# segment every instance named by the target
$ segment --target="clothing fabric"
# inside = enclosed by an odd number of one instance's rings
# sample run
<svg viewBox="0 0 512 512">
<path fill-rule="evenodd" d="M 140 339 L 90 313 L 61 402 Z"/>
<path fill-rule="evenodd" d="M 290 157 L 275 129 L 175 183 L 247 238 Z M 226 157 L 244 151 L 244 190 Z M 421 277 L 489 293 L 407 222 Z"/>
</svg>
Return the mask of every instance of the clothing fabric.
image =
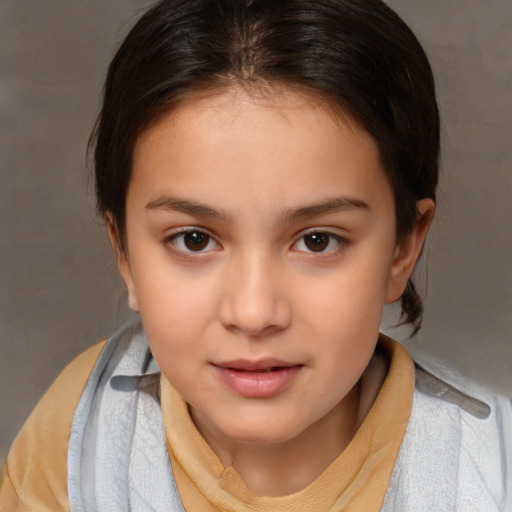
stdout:
<svg viewBox="0 0 512 512">
<path fill-rule="evenodd" d="M 150 356 L 144 334 L 138 326 L 121 330 L 103 347 L 95 347 L 84 355 L 88 363 L 101 352 L 91 373 L 72 363 L 57 381 L 56 386 L 75 379 L 82 396 L 60 396 L 67 413 L 55 415 L 61 431 L 71 426 L 71 412 L 75 411 L 70 441 L 56 441 L 56 455 L 67 452 L 67 477 L 62 467 L 47 472 L 47 461 L 33 455 L 45 450 L 46 434 L 55 435 L 55 426 L 49 422 L 42 425 L 29 419 L 13 447 L 0 492 L 0 511 L 51 510 L 91 511 L 150 510 L 183 511 L 178 487 L 189 498 L 197 488 L 201 494 L 205 492 L 204 482 L 193 482 L 190 490 L 190 462 L 175 446 L 182 446 L 171 438 L 176 434 L 165 413 L 184 406 L 182 418 L 187 418 L 186 407 L 172 392 L 164 378 L 161 383 L 164 418 L 159 403 L 159 371 Z M 372 506 L 361 505 L 365 490 L 378 479 L 371 473 L 387 463 L 366 464 L 356 475 L 352 503 L 340 501 L 327 510 L 379 510 L 383 499 L 382 511 L 473 511 L 506 512 L 512 510 L 511 454 L 512 426 L 510 402 L 478 388 L 471 398 L 419 368 L 416 372 L 416 389 L 408 395 L 414 400 L 408 424 L 409 409 L 403 422 L 407 429 L 400 447 L 401 432 L 394 452 L 397 458 L 387 456 L 389 471 Z M 401 390 L 391 389 L 389 394 L 383 393 L 392 371 L 392 364 L 382 390 L 358 434 L 375 418 L 392 418 L 403 409 L 394 407 L 393 398 Z M 359 443 L 369 452 L 364 461 L 380 456 L 390 443 L 373 444 L 375 432 L 368 428 L 369 438 L 355 438 L 349 447 Z M 238 481 L 233 469 L 226 468 L 223 475 L 228 502 L 245 489 L 232 485 Z M 50 391 L 37 408 L 55 406 L 55 395 Z M 306 502 L 294 510 L 319 510 L 315 501 Z M 356 487 L 362 474 L 366 484 Z M 343 499 L 350 495 L 350 484 L 345 490 Z M 212 459 L 209 468 L 213 469 L 219 460 Z M 379 407 L 384 411 L 381 417 L 375 412 Z M 44 495 L 45 506 L 37 502 Z M 199 470 L 208 470 L 207 465 L 200 465 Z M 165 405 L 174 401 L 174 409 Z M 28 470 L 19 466 L 28 462 Z M 249 510 L 258 510 L 256 503 Z M 63 484 L 67 479 L 68 489 Z"/>
<path fill-rule="evenodd" d="M 12 446 L 3 471 L 0 487 L 0 512 L 54 512 L 69 511 L 69 504 L 67 492 L 67 458 L 69 434 L 71 429 L 74 413 L 82 391 L 104 345 L 100 343 L 88 349 L 65 368 L 41 399 L 28 418 Z"/>
<path fill-rule="evenodd" d="M 382 512 L 403 511 L 425 512 L 434 510 L 438 512 L 465 511 L 512 512 L 512 418 L 510 401 L 482 389 L 476 390 L 476 397 L 469 396 L 418 367 L 413 408 L 405 436 L 392 475 Z"/>
</svg>

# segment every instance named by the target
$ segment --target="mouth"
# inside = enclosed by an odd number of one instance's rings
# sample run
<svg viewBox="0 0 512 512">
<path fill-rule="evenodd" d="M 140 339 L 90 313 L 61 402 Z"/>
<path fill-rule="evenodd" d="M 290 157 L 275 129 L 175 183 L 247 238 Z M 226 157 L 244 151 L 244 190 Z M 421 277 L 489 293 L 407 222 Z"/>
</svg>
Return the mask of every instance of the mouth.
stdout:
<svg viewBox="0 0 512 512">
<path fill-rule="evenodd" d="M 290 368 L 298 365 L 270 358 L 262 359 L 263 360 L 251 361 L 242 359 L 218 363 L 214 363 L 214 366 L 224 369 L 243 372 L 266 373 L 287 368 Z"/>
<path fill-rule="evenodd" d="M 259 361 L 237 360 L 213 364 L 217 371 L 222 382 L 227 385 L 230 390 L 243 397 L 248 398 L 269 398 L 279 393 L 289 386 L 301 371 L 304 365 L 280 361 L 275 359 L 264 359 Z"/>
<path fill-rule="evenodd" d="M 282 366 L 273 366 L 275 367 L 268 368 L 264 368 L 252 370 L 248 370 L 236 368 L 229 367 L 228 369 L 235 371 L 251 373 L 268 373 L 276 371 L 279 371 L 290 367 Z"/>
</svg>

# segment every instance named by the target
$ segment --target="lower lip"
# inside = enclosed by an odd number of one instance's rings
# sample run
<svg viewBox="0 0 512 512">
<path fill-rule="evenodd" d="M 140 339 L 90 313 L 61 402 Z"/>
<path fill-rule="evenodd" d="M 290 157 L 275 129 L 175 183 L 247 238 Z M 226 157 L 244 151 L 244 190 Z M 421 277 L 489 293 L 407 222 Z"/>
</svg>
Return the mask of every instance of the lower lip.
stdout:
<svg viewBox="0 0 512 512">
<path fill-rule="evenodd" d="M 231 390 L 240 395 L 247 398 L 266 398 L 274 396 L 283 390 L 298 374 L 303 366 L 298 365 L 279 369 L 268 372 L 259 372 L 239 371 L 228 368 L 216 367 L 221 379 Z"/>
</svg>

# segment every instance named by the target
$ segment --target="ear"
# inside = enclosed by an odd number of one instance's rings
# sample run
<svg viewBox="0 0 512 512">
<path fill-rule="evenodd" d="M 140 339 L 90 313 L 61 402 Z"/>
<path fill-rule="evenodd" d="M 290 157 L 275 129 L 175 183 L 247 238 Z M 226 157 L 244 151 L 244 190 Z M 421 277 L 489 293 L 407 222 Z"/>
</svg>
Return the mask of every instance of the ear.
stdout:
<svg viewBox="0 0 512 512">
<path fill-rule="evenodd" d="M 418 214 L 418 220 L 415 226 L 410 233 L 405 236 L 396 247 L 395 254 L 391 267 L 386 296 L 386 302 L 390 303 L 399 299 L 403 293 L 410 277 L 421 254 L 427 233 L 429 229 L 433 219 L 435 211 L 435 204 L 433 200 L 427 198 L 421 200 L 416 203 Z"/>
<path fill-rule="evenodd" d="M 119 270 L 122 278 L 127 288 L 129 304 L 130 308 L 135 311 L 139 311 L 137 299 L 135 291 L 133 277 L 127 251 L 122 248 L 118 230 L 112 215 L 108 212 L 106 219 L 107 230 L 111 246 L 114 252 Z"/>
</svg>

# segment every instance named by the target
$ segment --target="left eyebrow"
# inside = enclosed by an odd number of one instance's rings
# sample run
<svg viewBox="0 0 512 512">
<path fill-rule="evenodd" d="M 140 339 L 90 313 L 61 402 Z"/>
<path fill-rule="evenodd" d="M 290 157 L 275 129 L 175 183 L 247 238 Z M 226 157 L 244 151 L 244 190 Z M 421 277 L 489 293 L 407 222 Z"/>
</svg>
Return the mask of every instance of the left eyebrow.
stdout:
<svg viewBox="0 0 512 512">
<path fill-rule="evenodd" d="M 342 196 L 327 199 L 321 202 L 296 208 L 286 210 L 281 214 L 284 221 L 294 221 L 345 211 L 355 210 L 370 211 L 371 207 L 364 201 L 357 198 Z"/>
</svg>

